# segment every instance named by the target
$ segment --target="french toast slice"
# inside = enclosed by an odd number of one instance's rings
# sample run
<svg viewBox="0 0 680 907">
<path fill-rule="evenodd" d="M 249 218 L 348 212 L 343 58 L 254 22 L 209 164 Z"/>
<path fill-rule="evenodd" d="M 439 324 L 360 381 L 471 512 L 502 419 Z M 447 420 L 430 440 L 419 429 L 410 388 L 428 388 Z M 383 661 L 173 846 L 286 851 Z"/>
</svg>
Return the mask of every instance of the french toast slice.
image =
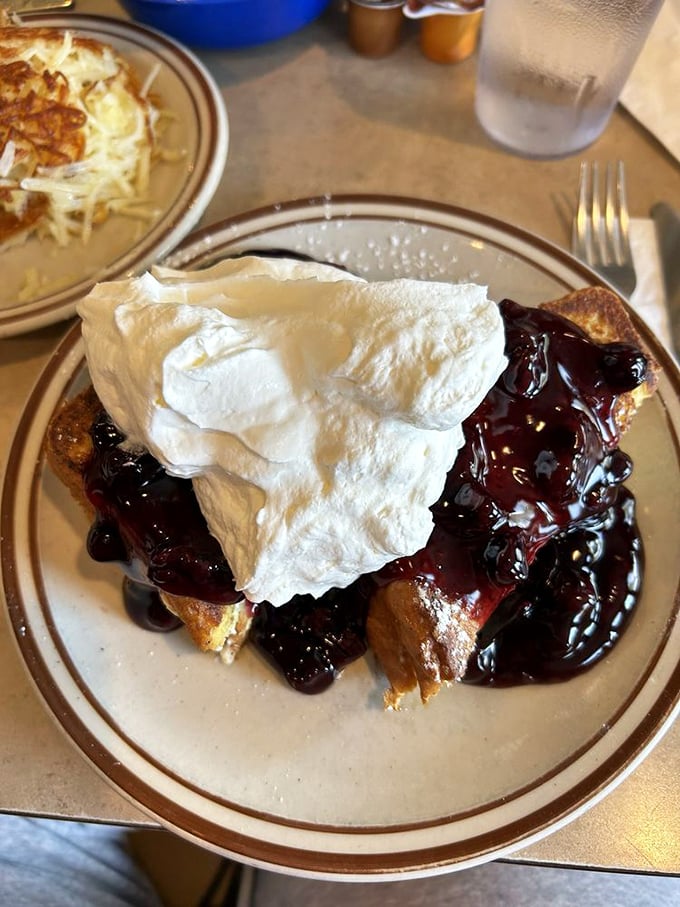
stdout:
<svg viewBox="0 0 680 907">
<path fill-rule="evenodd" d="M 486 582 L 481 591 L 473 585 L 474 594 L 438 587 L 436 583 L 422 583 L 394 575 L 376 584 L 371 594 L 366 629 L 369 644 L 390 685 L 384 696 L 385 707 L 397 709 L 404 694 L 418 689 L 423 703 L 435 696 L 441 686 L 463 678 L 478 635 L 492 613 L 514 588 L 513 578 Z M 91 386 L 65 404 L 49 425 L 46 443 L 48 461 L 54 471 L 91 518 L 95 511 L 85 492 L 83 476 L 93 452 L 91 429 L 103 407 Z M 203 651 L 220 652 L 225 662 L 231 662 L 249 635 L 252 618 L 251 606 L 244 601 L 226 605 L 161 591 L 162 601 L 185 625 L 196 645 Z M 627 344 L 640 349 L 641 339 L 618 296 L 603 288 L 590 287 L 545 304 L 541 308 L 571 323 L 598 344 Z M 634 388 L 614 395 L 612 417 L 617 437 L 625 432 L 643 401 L 653 394 L 658 380 L 658 367 L 647 355 L 644 374 Z M 439 539 L 436 528 L 430 544 L 434 560 L 446 558 L 451 539 Z M 474 572 L 480 564 L 479 549 L 460 545 Z M 531 562 L 541 544 L 536 544 L 526 561 Z"/>
<path fill-rule="evenodd" d="M 543 303 L 541 307 L 565 318 L 577 325 L 596 343 L 601 344 L 616 342 L 628 343 L 642 348 L 642 340 L 619 297 L 604 287 L 595 286 L 578 290 L 556 300 Z M 616 419 L 621 435 L 628 430 L 635 414 L 645 400 L 653 396 L 658 383 L 659 365 L 648 356 L 648 368 L 643 382 L 635 388 L 619 397 L 617 402 Z"/>
<path fill-rule="evenodd" d="M 84 472 L 93 454 L 92 426 L 102 410 L 102 404 L 90 384 L 85 390 L 63 404 L 50 423 L 46 437 L 46 454 L 48 463 L 56 476 L 68 489 L 90 519 L 94 518 L 96 512 L 85 491 Z M 230 604 L 215 603 L 159 590 L 159 595 L 165 607 L 183 623 L 196 646 L 204 652 L 217 652 L 225 663 L 231 663 L 247 638 L 252 618 L 250 605 L 244 599 Z"/>
<path fill-rule="evenodd" d="M 384 698 L 385 708 L 398 709 L 405 694 L 417 689 L 423 702 L 427 702 L 442 686 L 463 679 L 479 632 L 496 608 L 516 586 L 512 581 L 495 582 L 489 580 L 482 562 L 485 552 L 476 542 L 461 538 L 462 560 L 469 560 L 462 571 L 466 578 L 472 573 L 470 592 L 444 591 L 434 583 L 401 579 L 379 585 L 370 602 L 367 621 L 367 634 L 369 645 L 389 682 Z M 597 344 L 626 344 L 642 349 L 642 341 L 619 297 L 603 287 L 588 287 L 543 304 L 540 308 L 566 319 L 582 331 Z M 653 395 L 658 382 L 658 365 L 647 355 L 644 379 L 634 388 L 616 396 L 612 413 L 616 432 L 619 436 L 626 432 L 642 402 Z M 534 543 L 528 558 L 530 563 L 540 548 L 550 538 L 550 527 L 542 526 L 543 539 Z M 436 548 L 436 528 L 430 543 Z"/>
</svg>

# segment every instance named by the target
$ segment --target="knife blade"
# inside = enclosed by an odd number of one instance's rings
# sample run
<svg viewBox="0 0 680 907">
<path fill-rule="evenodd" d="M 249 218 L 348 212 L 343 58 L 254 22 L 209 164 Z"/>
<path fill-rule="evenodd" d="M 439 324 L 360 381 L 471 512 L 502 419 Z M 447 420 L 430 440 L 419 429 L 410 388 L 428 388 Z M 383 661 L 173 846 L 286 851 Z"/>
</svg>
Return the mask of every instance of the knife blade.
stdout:
<svg viewBox="0 0 680 907">
<path fill-rule="evenodd" d="M 680 357 L 680 213 L 667 203 L 660 202 L 651 207 L 650 213 L 655 225 L 662 267 L 662 272 L 672 341 L 676 356 Z"/>
</svg>

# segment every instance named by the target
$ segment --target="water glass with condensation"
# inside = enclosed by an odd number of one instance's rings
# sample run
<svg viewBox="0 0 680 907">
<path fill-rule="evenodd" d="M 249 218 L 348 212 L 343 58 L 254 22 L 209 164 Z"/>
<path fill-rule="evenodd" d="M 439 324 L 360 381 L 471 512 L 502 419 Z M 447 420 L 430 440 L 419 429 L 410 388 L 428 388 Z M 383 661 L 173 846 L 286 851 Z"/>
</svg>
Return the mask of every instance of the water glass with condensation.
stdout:
<svg viewBox="0 0 680 907">
<path fill-rule="evenodd" d="M 486 0 L 479 56 L 475 106 L 478 119 L 489 136 L 511 151 L 530 157 L 558 157 L 577 152 L 590 144 L 602 133 L 664 0 Z"/>
</svg>

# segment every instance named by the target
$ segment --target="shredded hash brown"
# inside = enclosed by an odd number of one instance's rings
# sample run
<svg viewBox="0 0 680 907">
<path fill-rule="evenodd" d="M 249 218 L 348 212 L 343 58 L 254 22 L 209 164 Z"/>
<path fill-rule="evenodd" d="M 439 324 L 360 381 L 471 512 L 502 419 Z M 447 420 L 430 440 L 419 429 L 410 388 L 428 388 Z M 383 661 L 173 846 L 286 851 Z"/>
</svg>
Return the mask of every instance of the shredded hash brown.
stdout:
<svg viewBox="0 0 680 907">
<path fill-rule="evenodd" d="M 20 241 L 32 233 L 51 236 L 62 246 L 75 236 L 88 240 L 93 225 L 115 212 L 146 218 L 153 214 L 148 205 L 148 184 L 151 159 L 162 155 L 158 146 L 158 125 L 162 114 L 127 62 L 110 45 L 57 28 L 25 26 L 11 23 L 6 17 L 0 20 L 0 247 Z"/>
</svg>

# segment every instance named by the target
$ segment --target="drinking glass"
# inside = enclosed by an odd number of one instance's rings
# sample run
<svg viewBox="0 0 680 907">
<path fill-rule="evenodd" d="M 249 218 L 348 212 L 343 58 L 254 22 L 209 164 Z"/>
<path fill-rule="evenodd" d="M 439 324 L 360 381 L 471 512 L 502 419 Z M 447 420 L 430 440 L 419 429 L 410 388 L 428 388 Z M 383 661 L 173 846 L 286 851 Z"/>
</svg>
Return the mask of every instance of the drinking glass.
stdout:
<svg viewBox="0 0 680 907">
<path fill-rule="evenodd" d="M 664 0 L 486 0 L 484 21 L 480 45 L 475 105 L 478 120 L 489 136 L 508 149 L 529 157 L 557 157 L 577 152 L 591 143 L 602 133 Z"/>
</svg>

